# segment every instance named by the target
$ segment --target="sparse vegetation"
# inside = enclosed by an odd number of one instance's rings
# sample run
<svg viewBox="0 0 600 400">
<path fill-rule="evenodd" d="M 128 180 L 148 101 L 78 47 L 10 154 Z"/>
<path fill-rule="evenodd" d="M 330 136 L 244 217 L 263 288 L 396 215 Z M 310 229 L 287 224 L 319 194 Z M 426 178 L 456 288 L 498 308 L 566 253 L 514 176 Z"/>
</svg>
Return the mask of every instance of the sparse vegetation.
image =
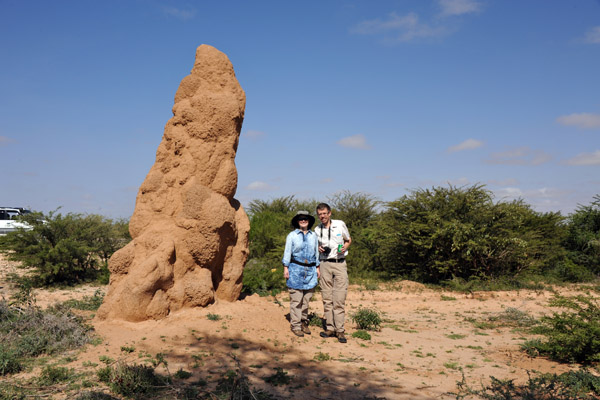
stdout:
<svg viewBox="0 0 600 400">
<path fill-rule="evenodd" d="M 365 308 L 360 307 L 356 312 L 351 315 L 352 321 L 357 325 L 358 329 L 363 330 L 372 330 L 376 331 L 379 330 L 383 321 L 379 312 L 376 310 Z"/>
<path fill-rule="evenodd" d="M 91 340 L 91 328 L 87 326 L 67 308 L 63 306 L 52 307 L 44 310 L 34 306 L 21 306 L 19 302 L 11 304 L 4 300 L 0 300 L 0 375 L 4 375 L 18 372 L 35 357 L 43 354 L 51 355 L 82 346 Z"/>
<path fill-rule="evenodd" d="M 352 336 L 353 338 L 357 338 L 365 340 L 371 340 L 371 335 L 367 332 L 364 330 L 358 330 L 354 332 L 353 331 Z"/>
<path fill-rule="evenodd" d="M 117 363 L 114 367 L 108 366 L 101 368 L 97 373 L 100 381 L 106 383 L 114 393 L 129 397 L 139 398 L 144 395 L 165 386 L 170 380 L 167 378 L 156 374 L 154 368 L 144 365 L 130 365 L 123 363 Z"/>
<path fill-rule="evenodd" d="M 539 354 L 547 356 L 555 360 L 565 362 L 575 362 L 585 364 L 592 364 L 600 362 L 600 310 L 597 299 L 590 296 L 579 295 L 572 297 L 556 296 L 548 305 L 560 308 L 567 311 L 554 312 L 552 316 L 545 316 L 541 318 L 540 325 L 534 328 L 533 332 L 544 335 L 544 340 L 537 339 L 526 342 L 523 347 L 530 354 L 535 355 Z"/>
<path fill-rule="evenodd" d="M 312 358 L 315 360 L 320 362 L 325 361 L 327 361 L 331 359 L 331 356 L 327 353 L 319 352 Z"/>
<path fill-rule="evenodd" d="M 457 383 L 459 390 L 456 399 L 462 399 L 475 398 L 489 400 L 535 400 L 539 399 L 556 400 L 589 400 L 598 399 L 600 395 L 600 377 L 596 376 L 585 370 L 567 372 L 560 374 L 539 374 L 533 377 L 529 375 L 528 381 L 524 384 L 516 384 L 513 379 L 501 380 L 491 376 L 491 383 L 479 390 L 474 390 L 467 385 L 464 376 L 462 381 Z"/>
<path fill-rule="evenodd" d="M 104 299 L 104 295 L 100 289 L 97 289 L 93 296 L 85 296 L 79 300 L 68 300 L 64 302 L 64 306 L 75 309 L 93 311 L 97 310 L 101 305 Z"/>
<path fill-rule="evenodd" d="M 212 313 L 208 313 L 207 315 L 207 319 L 213 321 L 217 321 L 221 320 L 222 317 L 220 315 Z"/>
</svg>

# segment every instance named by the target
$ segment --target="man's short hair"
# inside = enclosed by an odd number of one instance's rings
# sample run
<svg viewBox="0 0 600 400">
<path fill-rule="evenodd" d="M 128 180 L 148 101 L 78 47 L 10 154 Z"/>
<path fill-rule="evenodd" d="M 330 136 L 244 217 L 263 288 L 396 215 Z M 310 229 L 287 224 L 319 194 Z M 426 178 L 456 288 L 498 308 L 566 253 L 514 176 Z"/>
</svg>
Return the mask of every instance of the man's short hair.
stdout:
<svg viewBox="0 0 600 400">
<path fill-rule="evenodd" d="M 326 203 L 321 203 L 317 205 L 316 209 L 317 211 L 321 210 L 326 209 L 330 212 L 331 212 L 331 207 Z"/>
</svg>

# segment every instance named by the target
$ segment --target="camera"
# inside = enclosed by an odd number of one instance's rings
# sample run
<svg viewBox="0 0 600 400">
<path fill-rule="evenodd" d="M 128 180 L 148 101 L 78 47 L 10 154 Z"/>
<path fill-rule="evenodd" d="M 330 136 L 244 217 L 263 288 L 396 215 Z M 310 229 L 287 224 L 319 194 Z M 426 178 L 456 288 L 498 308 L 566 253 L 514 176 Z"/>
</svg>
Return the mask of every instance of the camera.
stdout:
<svg viewBox="0 0 600 400">
<path fill-rule="evenodd" d="M 325 253 L 327 254 L 331 252 L 331 248 L 328 246 L 322 246 L 324 250 L 324 254 Z"/>
</svg>

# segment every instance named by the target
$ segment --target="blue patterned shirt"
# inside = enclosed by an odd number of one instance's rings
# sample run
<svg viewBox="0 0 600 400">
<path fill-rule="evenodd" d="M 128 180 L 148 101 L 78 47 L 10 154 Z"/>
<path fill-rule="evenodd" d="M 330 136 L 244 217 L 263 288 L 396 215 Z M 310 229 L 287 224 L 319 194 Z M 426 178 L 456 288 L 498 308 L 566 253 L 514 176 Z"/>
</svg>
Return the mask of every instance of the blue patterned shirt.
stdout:
<svg viewBox="0 0 600 400">
<path fill-rule="evenodd" d="M 287 281 L 287 286 L 293 289 L 306 290 L 314 288 L 318 282 L 316 268 L 319 264 L 318 240 L 316 235 L 313 231 L 309 231 L 304 235 L 300 229 L 296 229 L 289 233 L 286 239 L 286 243 L 282 261 L 284 266 L 288 267 L 290 277 Z M 315 266 L 309 267 L 296 264 L 293 260 L 306 264 L 315 264 Z"/>
</svg>

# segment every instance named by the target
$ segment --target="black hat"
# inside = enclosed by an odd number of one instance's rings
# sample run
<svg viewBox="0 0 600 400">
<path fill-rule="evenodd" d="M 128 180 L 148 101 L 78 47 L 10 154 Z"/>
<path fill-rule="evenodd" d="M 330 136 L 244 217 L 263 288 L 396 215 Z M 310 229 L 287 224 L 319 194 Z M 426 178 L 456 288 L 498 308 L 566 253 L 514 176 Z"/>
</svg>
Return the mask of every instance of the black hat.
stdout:
<svg viewBox="0 0 600 400">
<path fill-rule="evenodd" d="M 310 220 L 309 221 L 308 229 L 311 229 L 315 222 L 315 218 L 307 211 L 301 210 L 302 211 L 298 211 L 296 215 L 292 218 L 291 223 L 292 224 L 294 228 L 299 229 L 299 224 L 298 219 L 301 217 L 306 217 Z"/>
</svg>

